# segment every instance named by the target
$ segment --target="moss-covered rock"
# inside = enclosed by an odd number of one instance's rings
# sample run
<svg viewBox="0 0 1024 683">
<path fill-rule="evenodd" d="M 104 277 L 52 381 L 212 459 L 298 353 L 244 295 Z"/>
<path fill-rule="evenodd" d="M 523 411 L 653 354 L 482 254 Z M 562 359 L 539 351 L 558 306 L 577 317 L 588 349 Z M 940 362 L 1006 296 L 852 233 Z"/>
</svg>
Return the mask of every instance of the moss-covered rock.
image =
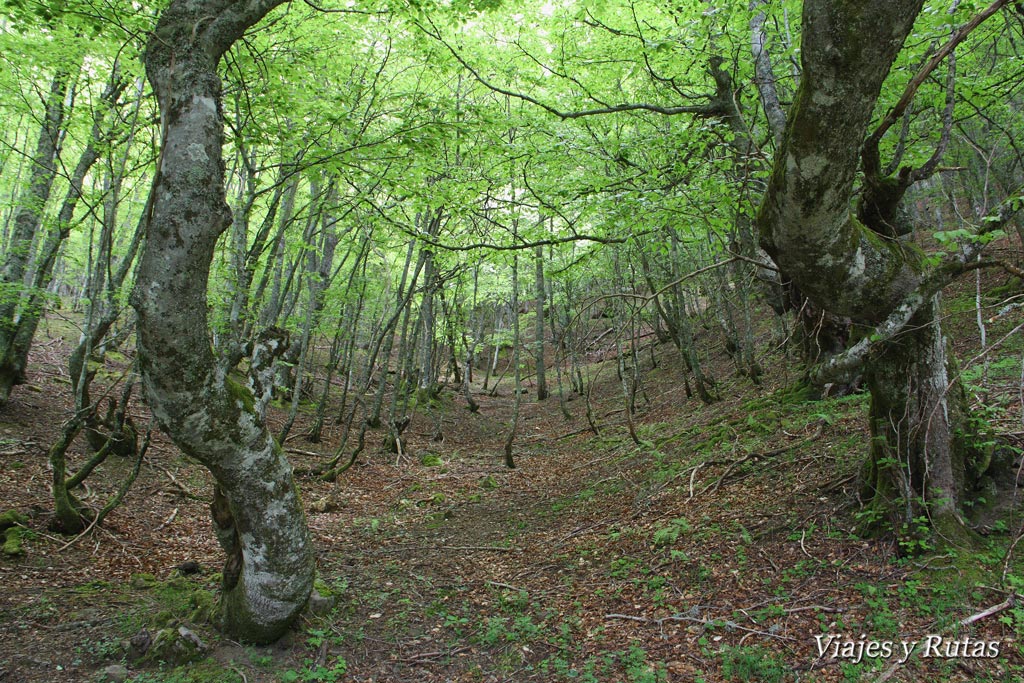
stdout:
<svg viewBox="0 0 1024 683">
<path fill-rule="evenodd" d="M 146 573 L 136 573 L 131 576 L 130 584 L 133 589 L 147 589 L 155 587 L 158 582 L 154 575 Z"/>
<path fill-rule="evenodd" d="M 173 667 L 184 665 L 204 659 L 208 651 L 208 647 L 195 633 L 183 626 L 162 629 L 155 636 L 142 661 L 146 663 L 160 663 Z"/>
<path fill-rule="evenodd" d="M 25 525 L 28 521 L 25 516 L 13 509 L 0 513 L 0 531 L 4 531 L 13 526 Z"/>
<path fill-rule="evenodd" d="M 213 620 L 216 610 L 216 603 L 214 593 L 204 590 L 198 590 L 193 593 L 191 600 L 192 610 L 189 616 L 189 621 L 196 624 L 208 623 Z"/>
<path fill-rule="evenodd" d="M 22 546 L 22 527 L 10 527 L 4 532 L 5 538 L 3 546 L 3 554 L 10 557 L 20 556 L 24 554 L 24 550 Z"/>
</svg>

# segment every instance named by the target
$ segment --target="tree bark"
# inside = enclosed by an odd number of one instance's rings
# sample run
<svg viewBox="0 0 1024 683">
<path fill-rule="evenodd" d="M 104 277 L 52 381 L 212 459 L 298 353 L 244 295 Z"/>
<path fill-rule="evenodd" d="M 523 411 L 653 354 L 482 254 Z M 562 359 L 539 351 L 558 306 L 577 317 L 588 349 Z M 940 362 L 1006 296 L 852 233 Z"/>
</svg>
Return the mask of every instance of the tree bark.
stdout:
<svg viewBox="0 0 1024 683">
<path fill-rule="evenodd" d="M 958 429 L 956 408 L 950 404 L 951 376 L 938 314 L 937 293 L 958 271 L 954 263 L 926 270 L 920 250 L 912 242 L 885 236 L 882 225 L 873 225 L 870 216 L 886 212 L 851 208 L 855 180 L 862 161 L 862 145 L 882 85 L 921 8 L 921 0 L 868 3 L 818 0 L 804 3 L 801 80 L 758 219 L 762 246 L 815 306 L 877 330 L 825 365 L 853 367 L 852 359 L 866 360 L 866 375 L 871 393 L 872 440 L 864 488 L 868 497 L 866 521 L 882 523 L 875 528 L 904 538 L 930 526 L 944 540 L 960 543 L 971 538 L 960 511 L 988 466 L 953 436 Z"/>
<path fill-rule="evenodd" d="M 805 3 L 802 50 L 803 75 L 758 218 L 762 246 L 810 299 L 828 311 L 867 323 L 880 323 L 918 283 L 922 272 L 913 248 L 888 241 L 870 230 L 849 210 L 850 199 L 860 162 L 860 146 L 882 85 L 922 4 L 921 0 L 898 0 L 886 3 L 860 3 L 820 0 Z"/>
<path fill-rule="evenodd" d="M 536 297 L 535 304 L 536 317 L 535 321 L 535 357 L 537 396 L 538 401 L 545 400 L 549 395 L 546 378 L 545 369 L 544 320 L 544 309 L 546 298 L 546 292 L 544 276 L 544 264 L 543 245 L 538 245 L 535 249 L 535 293 Z"/>
<path fill-rule="evenodd" d="M 32 298 L 32 291 L 25 292 L 26 273 L 32 257 L 32 246 L 41 225 L 45 206 L 50 196 L 56 173 L 65 114 L 65 101 L 71 78 L 67 72 L 61 71 L 54 75 L 45 105 L 44 119 L 37 139 L 27 186 L 18 199 L 18 208 L 0 270 L 0 407 L 8 400 L 12 387 L 25 382 L 25 363 L 20 348 L 28 346 L 23 342 L 25 331 L 18 321 L 27 306 L 23 301 Z M 34 324 L 30 332 L 34 335 Z"/>
<path fill-rule="evenodd" d="M 867 502 L 864 531 L 871 532 L 879 528 L 896 532 L 907 550 L 913 550 L 915 542 L 927 544 L 925 530 L 931 526 L 944 540 L 962 545 L 970 540 L 959 505 L 973 494 L 988 465 L 980 449 L 971 448 L 970 443 L 954 438 L 955 422 L 962 412 L 957 402 L 963 392 L 958 386 L 950 387 L 949 361 L 940 322 L 938 295 L 909 322 L 910 330 L 884 346 L 879 356 L 867 366 L 866 378 L 871 393 L 870 426 L 872 439 L 862 487 L 862 498 Z"/>
<path fill-rule="evenodd" d="M 182 450 L 209 468 L 217 483 L 213 512 L 218 537 L 228 556 L 223 583 L 223 628 L 234 637 L 259 644 L 274 641 L 284 633 L 308 600 L 314 576 L 314 558 L 307 526 L 289 463 L 267 430 L 251 390 L 232 381 L 216 364 L 210 340 L 207 318 L 207 284 L 216 241 L 232 220 L 225 198 L 222 152 L 224 137 L 218 61 L 235 40 L 280 2 L 208 0 L 196 3 L 174 0 L 160 17 L 145 54 L 145 70 L 159 101 L 163 137 L 150 223 L 132 300 L 138 314 L 139 361 L 148 402 L 159 424 Z"/>
<path fill-rule="evenodd" d="M 513 447 L 518 428 L 522 398 L 522 382 L 520 364 L 520 338 L 518 285 L 518 254 L 513 251 L 512 272 L 512 290 L 510 306 L 511 308 L 513 335 L 512 362 L 514 366 L 514 392 L 513 411 L 509 431 L 505 438 L 504 445 L 504 463 L 507 468 L 512 469 L 516 468 Z M 514 226 L 512 234 L 516 234 Z"/>
</svg>

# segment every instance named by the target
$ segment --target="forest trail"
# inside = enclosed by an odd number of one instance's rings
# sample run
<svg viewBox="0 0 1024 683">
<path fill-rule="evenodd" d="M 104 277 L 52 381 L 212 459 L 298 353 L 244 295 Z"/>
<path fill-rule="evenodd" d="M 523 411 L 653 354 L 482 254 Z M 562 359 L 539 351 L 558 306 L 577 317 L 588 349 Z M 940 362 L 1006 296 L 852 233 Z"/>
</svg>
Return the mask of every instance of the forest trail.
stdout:
<svg viewBox="0 0 1024 683">
<path fill-rule="evenodd" d="M 573 396 L 565 420 L 556 395 L 539 403 L 526 385 L 512 471 L 501 464 L 514 396 L 506 381 L 495 397 L 475 387 L 480 410 L 471 414 L 460 394 L 446 389 L 436 403 L 415 410 L 404 457 L 382 451 L 383 430 L 371 431 L 359 462 L 332 484 L 305 476 L 299 480 L 317 552 L 319 587 L 330 603 L 304 616 L 296 632 L 271 648 L 253 648 L 221 639 L 197 611 L 215 594 L 221 557 L 208 522 L 209 475 L 157 436 L 146 467 L 122 506 L 98 532 L 74 541 L 46 531 L 45 450 L 65 413 L 57 343 L 41 346 L 37 391 L 26 390 L 3 416 L 5 465 L 0 482 L 7 505 L 36 513 L 23 557 L 0 563 L 6 591 L 0 605 L 0 681 L 89 681 L 124 656 L 123 641 L 172 623 L 192 629 L 210 648 L 206 659 L 183 668 L 130 664 L 133 680 L 142 682 L 437 681 L 725 681 L 850 680 L 851 673 L 880 673 L 891 661 L 854 662 L 819 656 L 813 635 L 830 632 L 907 637 L 951 630 L 951 623 L 998 601 L 998 596 L 910 564 L 895 564 L 890 545 L 851 536 L 855 479 L 863 441 L 863 396 L 810 403 L 787 391 L 793 380 L 780 365 L 759 388 L 729 374 L 723 357 L 713 369 L 720 378 L 721 401 L 707 407 L 686 396 L 675 354 L 667 346 L 657 351 L 658 369 L 647 368 L 635 418 L 639 446 L 627 434 L 621 389 L 612 364 L 595 378 L 590 407 L 601 434 L 589 431 L 585 397 Z M 1011 627 L 987 618 L 972 633 L 1001 641 L 1004 657 L 947 664 L 920 660 L 894 669 L 892 680 L 916 681 L 943 666 L 945 680 L 985 680 L 1021 663 Z M 322 445 L 307 444 L 301 436 L 310 416 L 302 412 L 287 446 L 297 469 L 316 465 L 313 448 L 329 457 L 340 436 L 333 426 Z M 94 505 L 113 489 L 129 463 L 113 460 L 89 492 Z M 181 578 L 175 566 L 197 561 L 201 572 Z M 433 441 L 438 423 L 445 439 Z"/>
</svg>

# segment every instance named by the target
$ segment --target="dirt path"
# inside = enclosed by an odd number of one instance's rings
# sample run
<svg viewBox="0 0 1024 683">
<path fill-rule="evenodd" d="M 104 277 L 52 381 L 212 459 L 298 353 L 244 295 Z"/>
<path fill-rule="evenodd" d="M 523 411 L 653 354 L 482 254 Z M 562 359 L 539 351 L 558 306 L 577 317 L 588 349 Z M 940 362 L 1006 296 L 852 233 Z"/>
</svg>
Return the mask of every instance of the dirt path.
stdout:
<svg viewBox="0 0 1024 683">
<path fill-rule="evenodd" d="M 650 375 L 636 420 L 641 446 L 629 439 L 614 373 L 595 388 L 592 410 L 602 429 L 599 437 L 589 432 L 583 398 L 568 404 L 574 419 L 564 420 L 555 397 L 540 404 L 527 396 L 515 448 L 517 469 L 501 466 L 512 396 L 479 394 L 480 412 L 471 414 L 450 391 L 432 411 L 418 411 L 408 431 L 408 458 L 378 451 L 383 434 L 374 431 L 360 462 L 333 485 L 305 477 L 300 482 L 318 552 L 319 587 L 332 605 L 306 615 L 294 634 L 269 649 L 224 641 L 202 617 L 216 590 L 221 557 L 208 523 L 209 475 L 158 437 L 142 477 L 102 530 L 73 541 L 48 532 L 45 450 L 64 416 L 59 365 L 49 366 L 37 391 L 20 392 L 12 410 L 1 415 L 0 488 L 6 505 L 31 514 L 25 556 L 0 560 L 0 681 L 88 681 L 123 658 L 125 640 L 170 624 L 189 627 L 210 646 L 209 658 L 187 668 L 132 665 L 132 680 L 148 683 L 339 681 L 708 681 L 873 680 L 892 662 L 885 660 L 855 662 L 818 656 L 814 636 L 825 632 L 897 640 L 957 631 L 955 621 L 1003 599 L 976 585 L 996 585 L 992 576 L 963 581 L 964 566 L 943 575 L 927 564 L 894 563 L 891 546 L 853 537 L 856 469 L 863 440 L 863 401 L 803 404 L 781 391 L 788 378 L 770 378 L 756 390 L 738 380 L 721 386 L 725 399 L 709 408 L 687 400 L 670 359 Z M 894 669 L 890 680 L 1010 680 L 1024 669 L 1014 620 L 984 619 L 968 635 L 1000 642 L 1001 657 L 981 660 L 916 660 Z M 112 461 L 93 482 L 87 498 L 96 505 L 115 487 L 128 463 Z M 187 560 L 199 563 L 200 572 L 182 578 L 174 568 Z M 317 449 L 329 455 L 340 437 L 335 429 Z M 313 455 L 295 455 L 298 468 L 317 464 Z M 287 445 L 302 452 L 313 449 L 298 436 Z M 439 423 L 445 439 L 431 440 Z"/>
</svg>

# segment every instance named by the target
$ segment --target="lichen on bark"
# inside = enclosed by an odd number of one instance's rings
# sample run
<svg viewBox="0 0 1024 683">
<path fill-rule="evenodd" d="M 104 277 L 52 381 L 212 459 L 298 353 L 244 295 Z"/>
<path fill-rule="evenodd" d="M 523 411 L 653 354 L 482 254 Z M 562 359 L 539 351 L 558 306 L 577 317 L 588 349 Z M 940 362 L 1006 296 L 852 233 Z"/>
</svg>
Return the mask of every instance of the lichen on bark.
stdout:
<svg viewBox="0 0 1024 683">
<path fill-rule="evenodd" d="M 163 137 L 147 238 L 132 299 L 138 315 L 139 364 L 148 401 L 158 422 L 178 447 L 210 469 L 217 486 L 214 515 L 217 534 L 228 555 L 221 603 L 223 626 L 234 638 L 263 644 L 282 636 L 305 604 L 313 585 L 314 561 L 311 542 L 290 465 L 267 430 L 253 393 L 218 368 L 211 346 L 207 321 L 207 285 L 215 242 L 231 221 L 225 197 L 222 149 L 224 138 L 218 61 L 235 39 L 279 3 L 274 0 L 264 3 L 174 0 L 161 15 L 145 55 L 146 72 L 159 101 Z"/>
<path fill-rule="evenodd" d="M 953 436 L 962 430 L 951 398 L 955 391 L 940 323 L 935 273 L 926 268 L 920 249 L 906 241 L 887 235 L 884 223 L 897 220 L 900 199 L 883 179 L 876 179 L 858 213 L 850 210 L 861 161 L 861 147 L 882 85 L 923 4 L 920 0 L 867 3 L 839 0 L 809 0 L 805 3 L 801 52 L 802 76 L 758 218 L 762 247 L 816 306 L 866 327 L 886 328 L 885 338 L 857 344 L 858 358 L 866 357 L 866 376 L 872 399 L 870 411 L 872 438 L 864 475 L 865 520 L 904 537 L 925 528 L 951 543 L 966 543 L 972 538 L 961 512 L 984 473 L 978 473 L 978 460 Z"/>
</svg>

